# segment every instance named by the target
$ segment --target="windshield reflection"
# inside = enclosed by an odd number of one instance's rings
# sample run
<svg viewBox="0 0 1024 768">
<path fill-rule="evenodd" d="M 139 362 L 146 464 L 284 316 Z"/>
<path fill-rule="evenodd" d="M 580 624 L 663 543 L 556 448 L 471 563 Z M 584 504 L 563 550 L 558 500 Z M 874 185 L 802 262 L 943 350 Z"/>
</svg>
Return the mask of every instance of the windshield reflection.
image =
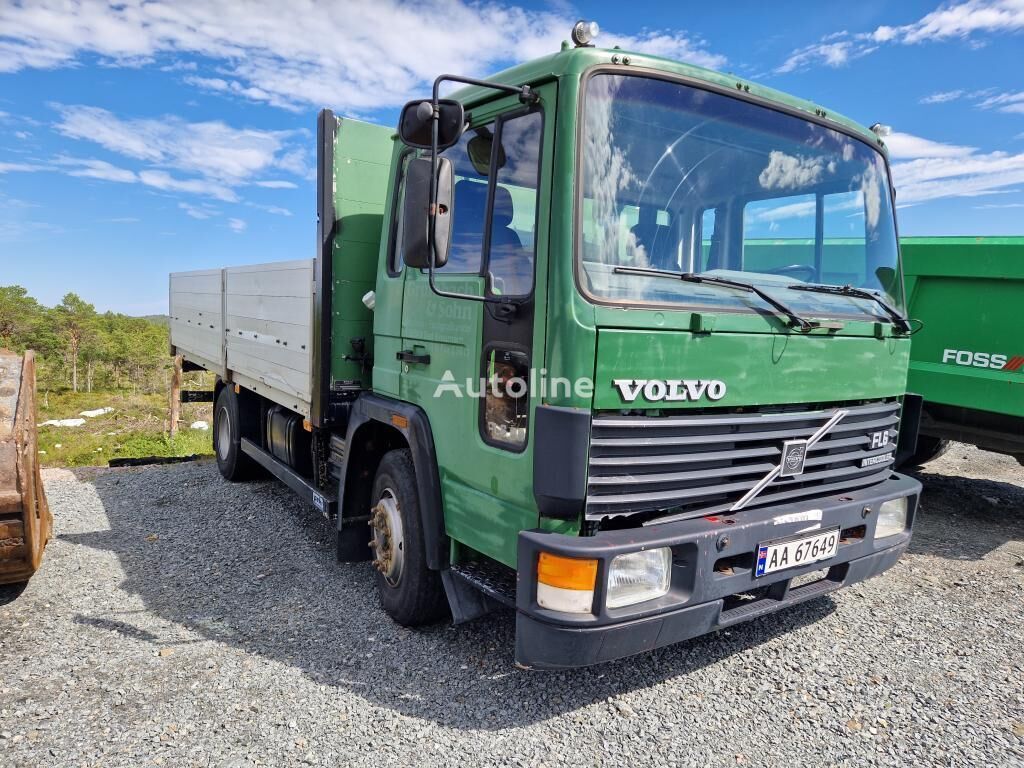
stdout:
<svg viewBox="0 0 1024 768">
<path fill-rule="evenodd" d="M 587 80 L 582 150 L 581 282 L 586 293 L 601 301 L 739 309 L 759 307 L 756 295 L 733 295 L 695 284 L 614 271 L 619 266 L 713 275 L 758 284 L 804 314 L 877 318 L 879 306 L 869 299 L 790 290 L 790 286 L 804 284 L 848 285 L 872 291 L 896 307 L 902 306 L 895 227 L 885 163 L 881 153 L 862 141 L 822 125 L 738 99 L 680 84 L 648 77 L 599 74 Z"/>
</svg>

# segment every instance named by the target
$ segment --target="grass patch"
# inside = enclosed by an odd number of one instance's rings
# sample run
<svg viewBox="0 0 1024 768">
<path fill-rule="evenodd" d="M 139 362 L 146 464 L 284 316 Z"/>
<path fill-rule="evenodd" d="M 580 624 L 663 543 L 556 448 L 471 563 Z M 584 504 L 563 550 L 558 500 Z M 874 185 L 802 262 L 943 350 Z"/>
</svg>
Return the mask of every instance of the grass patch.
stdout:
<svg viewBox="0 0 1024 768">
<path fill-rule="evenodd" d="M 76 427 L 45 426 L 38 429 L 41 464 L 46 467 L 69 467 L 105 465 L 112 458 L 169 457 L 212 454 L 212 428 L 204 431 L 190 429 L 190 423 L 203 420 L 212 427 L 212 403 L 182 404 L 180 429 L 174 440 L 170 438 L 167 424 L 168 412 L 166 397 L 158 394 L 148 395 L 119 392 L 74 393 L 68 392 L 38 392 L 39 423 L 53 419 L 78 418 L 82 411 L 113 407 L 111 412 L 86 420 L 84 425 Z"/>
</svg>

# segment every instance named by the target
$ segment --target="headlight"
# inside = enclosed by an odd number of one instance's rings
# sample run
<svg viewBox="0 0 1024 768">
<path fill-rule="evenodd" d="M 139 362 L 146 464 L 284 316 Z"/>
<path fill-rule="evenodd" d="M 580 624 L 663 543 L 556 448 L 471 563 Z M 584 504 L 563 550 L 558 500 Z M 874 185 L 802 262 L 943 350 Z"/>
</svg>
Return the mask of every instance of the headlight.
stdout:
<svg viewBox="0 0 1024 768">
<path fill-rule="evenodd" d="M 670 548 L 666 547 L 618 555 L 612 560 L 608 572 L 607 608 L 616 608 L 643 602 L 665 595 L 669 590 L 672 556 Z"/>
<path fill-rule="evenodd" d="M 908 501 L 906 497 L 902 497 L 883 502 L 879 509 L 874 539 L 878 539 L 891 536 L 905 531 L 907 521 Z"/>
</svg>

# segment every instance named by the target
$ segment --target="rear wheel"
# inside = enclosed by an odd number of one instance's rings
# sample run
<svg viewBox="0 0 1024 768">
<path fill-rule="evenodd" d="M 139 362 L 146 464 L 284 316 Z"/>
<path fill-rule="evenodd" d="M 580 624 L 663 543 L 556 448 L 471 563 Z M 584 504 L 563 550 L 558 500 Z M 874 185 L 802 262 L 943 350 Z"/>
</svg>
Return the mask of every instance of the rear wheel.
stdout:
<svg viewBox="0 0 1024 768">
<path fill-rule="evenodd" d="M 243 431 L 242 414 L 239 397 L 230 385 L 222 388 L 215 403 L 213 425 L 213 439 L 218 468 L 223 477 L 230 481 L 242 481 L 256 478 L 262 474 L 260 466 L 249 456 L 242 452 L 240 442 Z"/>
<path fill-rule="evenodd" d="M 932 436 L 926 435 L 919 435 L 916 450 L 907 463 L 908 465 L 918 467 L 939 457 L 948 451 L 951 446 L 951 441 Z"/>
<path fill-rule="evenodd" d="M 378 468 L 373 486 L 371 516 L 371 546 L 378 590 L 382 607 L 397 623 L 406 626 L 417 626 L 437 621 L 446 614 L 447 604 L 439 573 L 427 567 L 415 472 L 411 456 L 407 450 L 392 450 L 383 457 Z"/>
</svg>

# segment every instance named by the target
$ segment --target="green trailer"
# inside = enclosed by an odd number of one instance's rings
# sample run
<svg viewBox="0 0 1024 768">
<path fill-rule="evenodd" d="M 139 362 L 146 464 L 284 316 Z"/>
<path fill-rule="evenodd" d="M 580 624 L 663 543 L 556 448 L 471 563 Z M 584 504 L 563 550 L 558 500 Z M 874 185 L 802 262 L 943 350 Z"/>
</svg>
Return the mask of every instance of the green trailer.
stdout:
<svg viewBox="0 0 1024 768">
<path fill-rule="evenodd" d="M 919 441 L 912 463 L 921 464 L 941 454 L 950 439 L 973 444 L 984 449 L 1012 455 L 1024 464 L 1024 323 L 1020 314 L 1024 305 L 1024 237 L 909 237 L 900 239 L 910 317 L 924 324 L 913 337 L 907 391 L 923 397 Z"/>
<path fill-rule="evenodd" d="M 171 276 L 171 343 L 188 365 L 217 372 L 214 436 L 219 469 L 231 481 L 270 472 L 336 523 L 340 559 L 373 561 L 381 602 L 391 618 L 406 625 L 474 619 L 503 604 L 516 612 L 516 660 L 531 668 L 572 668 L 657 648 L 797 604 L 883 572 L 897 561 L 910 539 L 921 484 L 893 471 L 897 443 L 914 435 L 900 426 L 910 350 L 887 155 L 877 133 L 822 107 L 735 77 L 652 56 L 590 46 L 582 23 L 571 46 L 483 81 L 445 75 L 436 80 L 433 97 L 406 105 L 397 131 L 321 112 L 318 135 L 319 249 L 304 260 Z M 446 101 L 436 95 L 449 81 L 462 86 Z"/>
</svg>

